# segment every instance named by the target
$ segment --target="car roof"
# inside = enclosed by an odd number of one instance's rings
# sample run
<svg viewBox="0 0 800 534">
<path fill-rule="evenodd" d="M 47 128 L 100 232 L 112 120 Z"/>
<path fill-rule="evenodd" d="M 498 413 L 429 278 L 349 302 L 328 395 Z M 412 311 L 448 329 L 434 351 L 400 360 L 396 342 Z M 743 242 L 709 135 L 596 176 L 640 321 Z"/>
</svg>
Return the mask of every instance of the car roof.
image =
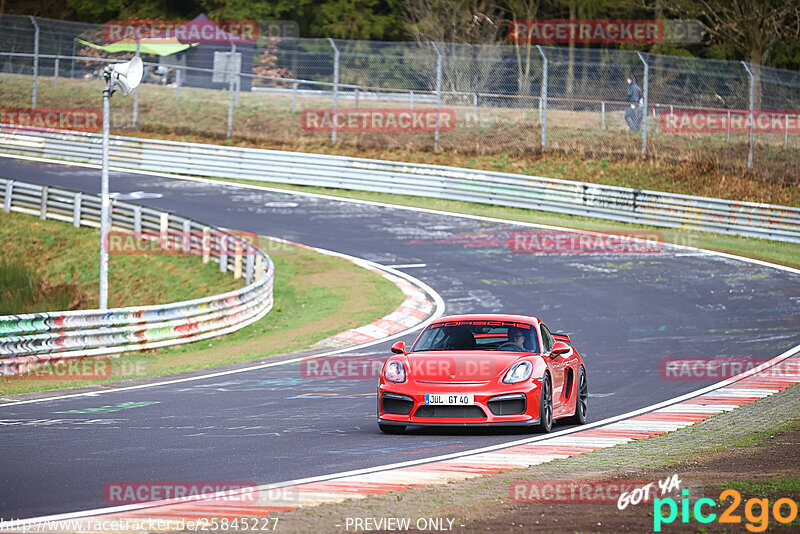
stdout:
<svg viewBox="0 0 800 534">
<path fill-rule="evenodd" d="M 431 324 L 438 324 L 446 322 L 459 321 L 489 320 L 494 321 L 519 322 L 528 323 L 534 325 L 538 324 L 540 321 L 537 317 L 517 314 L 478 313 L 480 314 L 465 314 L 445 316 L 439 318 Z"/>
</svg>

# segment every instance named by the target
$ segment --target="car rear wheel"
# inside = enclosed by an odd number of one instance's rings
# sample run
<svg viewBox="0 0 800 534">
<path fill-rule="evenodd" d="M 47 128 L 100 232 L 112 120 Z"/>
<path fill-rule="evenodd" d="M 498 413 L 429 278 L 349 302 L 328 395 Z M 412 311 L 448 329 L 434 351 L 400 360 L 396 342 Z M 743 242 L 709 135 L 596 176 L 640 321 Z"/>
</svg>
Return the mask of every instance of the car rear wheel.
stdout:
<svg viewBox="0 0 800 534">
<path fill-rule="evenodd" d="M 540 397 L 540 403 L 539 418 L 540 422 L 537 428 L 540 432 L 547 433 L 551 432 L 553 421 L 553 408 L 552 389 L 549 374 L 545 374 L 542 381 L 542 385 Z"/>
<path fill-rule="evenodd" d="M 382 432 L 388 434 L 401 434 L 405 432 L 406 426 L 402 425 L 391 425 L 383 424 L 379 423 L 379 427 Z"/>
<path fill-rule="evenodd" d="M 577 397 L 575 414 L 566 421 L 571 424 L 585 424 L 587 415 L 588 403 L 588 388 L 586 374 L 584 367 L 582 365 L 579 369 L 578 377 L 577 390 L 578 395 Z"/>
</svg>

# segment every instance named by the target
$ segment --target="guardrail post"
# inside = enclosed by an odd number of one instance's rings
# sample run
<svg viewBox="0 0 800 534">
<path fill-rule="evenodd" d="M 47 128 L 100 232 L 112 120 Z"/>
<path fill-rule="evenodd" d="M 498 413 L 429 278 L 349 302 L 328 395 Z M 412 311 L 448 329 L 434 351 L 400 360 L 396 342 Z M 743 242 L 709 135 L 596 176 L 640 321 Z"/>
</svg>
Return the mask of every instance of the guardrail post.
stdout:
<svg viewBox="0 0 800 534">
<path fill-rule="evenodd" d="M 601 131 L 605 131 L 606 127 L 605 108 L 605 101 L 601 102 Z"/>
<path fill-rule="evenodd" d="M 541 121 L 541 149 L 543 152 L 546 148 L 547 111 L 548 76 L 548 60 L 541 46 L 537 44 L 537 48 L 543 60 L 543 68 L 540 103 L 541 107 L 540 117 Z"/>
<path fill-rule="evenodd" d="M 646 155 L 647 143 L 647 130 L 648 108 L 649 69 L 649 65 L 641 53 L 637 51 L 637 53 L 644 66 L 643 98 L 642 111 L 643 116 L 642 119 L 642 147 L 641 151 L 642 155 Z"/>
<path fill-rule="evenodd" d="M 40 210 L 40 214 L 39 218 L 44 221 L 47 217 L 47 207 L 49 188 L 48 186 L 42 186 L 41 195 Z"/>
<path fill-rule="evenodd" d="M 4 210 L 7 214 L 11 209 L 12 198 L 13 192 L 13 181 L 9 179 L 6 183 L 4 198 Z"/>
<path fill-rule="evenodd" d="M 162 212 L 160 216 L 159 237 L 160 235 L 161 248 L 165 250 L 169 249 L 168 229 L 169 227 L 169 214 L 166 212 Z"/>
<path fill-rule="evenodd" d="M 80 227 L 81 221 L 82 195 L 81 191 L 75 194 L 73 201 L 73 226 L 77 228 Z"/>
<path fill-rule="evenodd" d="M 332 119 L 331 142 L 335 145 L 337 138 L 337 122 L 338 100 L 339 76 L 339 66 L 340 52 L 332 38 L 327 38 L 334 52 L 333 89 L 333 108 Z"/>
<path fill-rule="evenodd" d="M 258 254 L 255 261 L 255 280 L 256 282 L 260 281 L 263 274 L 263 262 L 262 255 Z"/>
<path fill-rule="evenodd" d="M 141 207 L 137 205 L 133 207 L 134 213 L 134 230 L 135 234 L 140 235 L 142 232 L 142 211 Z"/>
<path fill-rule="evenodd" d="M 248 245 L 245 250 L 246 256 L 246 283 L 248 284 L 252 283 L 254 276 L 254 267 L 255 269 L 254 260 L 254 255 L 255 251 L 254 248 Z"/>
<path fill-rule="evenodd" d="M 234 244 L 234 279 L 238 279 L 242 277 L 242 245 L 241 240 L 237 239 Z"/>
<path fill-rule="evenodd" d="M 210 259 L 210 229 L 208 226 L 204 226 L 202 232 L 202 241 L 201 245 L 202 249 L 202 260 L 203 264 L 209 263 Z"/>
<path fill-rule="evenodd" d="M 292 98 L 291 109 L 291 113 L 296 113 L 297 98 L 298 82 L 294 82 L 293 85 Z"/>
<path fill-rule="evenodd" d="M 754 133 L 754 76 L 747 63 L 741 60 L 741 62 L 748 74 L 750 79 L 749 96 L 749 108 L 750 112 L 749 123 L 749 150 L 747 167 L 751 170 L 753 163 Z"/>
<path fill-rule="evenodd" d="M 187 219 L 184 219 L 182 225 L 182 230 L 183 234 L 182 239 L 182 250 L 184 254 L 189 254 L 191 251 L 191 221 Z"/>
<path fill-rule="evenodd" d="M 34 53 L 33 76 L 32 99 L 32 107 L 34 110 L 37 106 L 38 74 L 40 32 L 38 24 L 33 16 L 28 16 L 35 30 L 34 39 Z"/>
<path fill-rule="evenodd" d="M 225 273 L 227 270 L 228 255 L 227 251 L 228 243 L 228 236 L 224 234 L 217 233 L 216 238 L 219 245 L 219 269 L 221 273 Z"/>
<path fill-rule="evenodd" d="M 434 149 L 438 150 L 440 131 L 440 112 L 442 99 L 441 96 L 442 74 L 442 55 L 435 42 L 431 41 L 431 43 L 437 55 L 436 72 L 436 125 L 434 141 Z"/>
</svg>

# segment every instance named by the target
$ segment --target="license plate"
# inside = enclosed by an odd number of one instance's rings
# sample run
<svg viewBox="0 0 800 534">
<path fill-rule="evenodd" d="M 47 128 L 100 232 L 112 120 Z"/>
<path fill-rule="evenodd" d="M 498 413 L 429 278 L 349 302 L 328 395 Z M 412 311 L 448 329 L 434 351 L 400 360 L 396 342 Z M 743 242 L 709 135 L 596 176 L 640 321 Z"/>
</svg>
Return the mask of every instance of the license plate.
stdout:
<svg viewBox="0 0 800 534">
<path fill-rule="evenodd" d="M 425 394 L 425 405 L 474 405 L 474 394 Z"/>
</svg>

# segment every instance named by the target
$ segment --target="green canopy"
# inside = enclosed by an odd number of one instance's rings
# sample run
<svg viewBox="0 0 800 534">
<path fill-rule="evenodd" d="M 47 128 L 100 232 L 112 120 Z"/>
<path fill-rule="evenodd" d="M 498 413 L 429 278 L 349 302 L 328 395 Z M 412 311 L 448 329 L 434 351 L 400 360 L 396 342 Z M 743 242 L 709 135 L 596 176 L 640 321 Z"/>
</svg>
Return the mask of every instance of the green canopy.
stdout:
<svg viewBox="0 0 800 534">
<path fill-rule="evenodd" d="M 196 44 L 186 44 L 180 43 L 176 38 L 148 38 L 139 40 L 139 50 L 141 54 L 152 54 L 162 56 L 166 56 L 181 52 L 195 45 Z M 81 39 L 75 39 L 80 43 L 90 47 L 110 53 L 129 52 L 136 52 L 137 44 L 135 40 L 127 39 L 106 45 L 99 45 L 88 42 Z"/>
</svg>

